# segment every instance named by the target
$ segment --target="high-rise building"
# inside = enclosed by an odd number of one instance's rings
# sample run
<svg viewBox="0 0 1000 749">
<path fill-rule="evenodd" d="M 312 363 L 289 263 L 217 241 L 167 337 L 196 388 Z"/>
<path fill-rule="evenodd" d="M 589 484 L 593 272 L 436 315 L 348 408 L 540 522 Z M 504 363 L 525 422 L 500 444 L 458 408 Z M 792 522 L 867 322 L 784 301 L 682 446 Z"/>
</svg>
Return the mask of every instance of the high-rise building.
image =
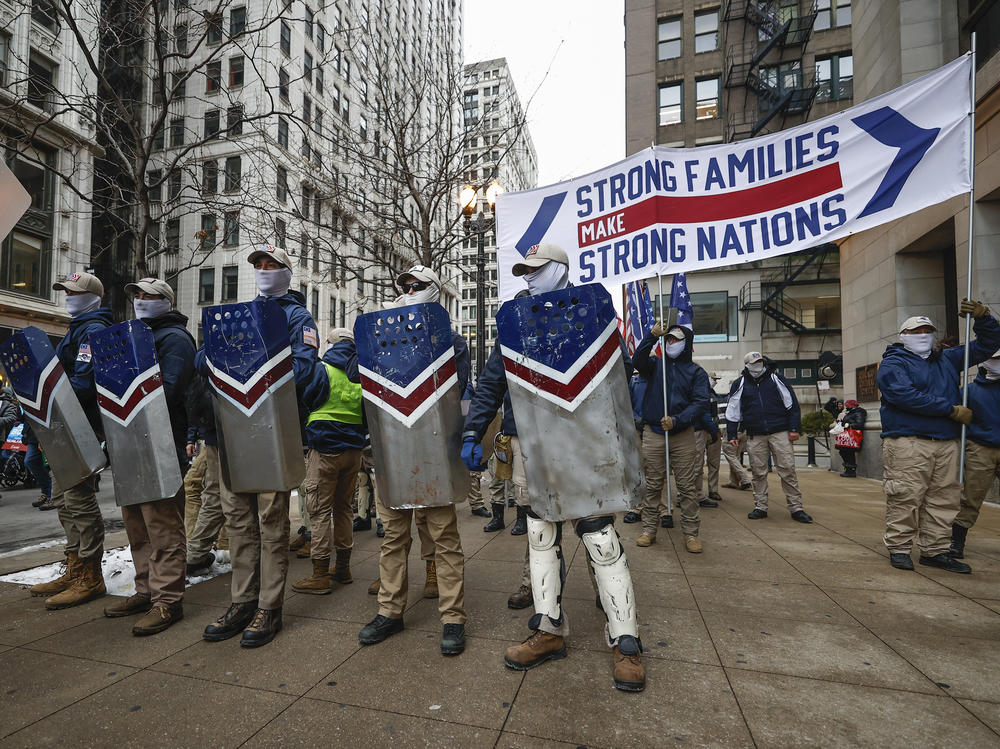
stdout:
<svg viewBox="0 0 1000 749">
<path fill-rule="evenodd" d="M 511 77 L 505 57 L 465 64 L 465 81 L 463 95 L 463 119 L 470 133 L 466 139 L 463 155 L 463 181 L 480 189 L 480 208 L 488 215 L 489 209 L 485 202 L 485 188 L 495 179 L 506 192 L 530 189 L 537 185 L 537 157 L 525 118 L 525 114 Z M 473 371 L 477 371 L 476 351 L 477 319 L 477 274 L 476 262 L 478 236 L 470 232 L 462 241 L 460 292 L 461 296 L 460 331 L 469 343 L 473 359 Z M 491 229 L 485 236 L 486 264 L 485 268 L 486 356 L 492 351 L 496 337 L 495 315 L 499 306 L 495 230 Z"/>
</svg>

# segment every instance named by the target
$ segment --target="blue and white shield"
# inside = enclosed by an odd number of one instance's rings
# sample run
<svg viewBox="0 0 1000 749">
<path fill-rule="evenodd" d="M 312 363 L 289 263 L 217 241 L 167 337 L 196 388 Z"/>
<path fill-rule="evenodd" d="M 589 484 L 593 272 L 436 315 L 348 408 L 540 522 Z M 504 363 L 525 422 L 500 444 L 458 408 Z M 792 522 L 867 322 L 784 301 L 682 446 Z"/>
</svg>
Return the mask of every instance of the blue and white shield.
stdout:
<svg viewBox="0 0 1000 749">
<path fill-rule="evenodd" d="M 181 488 L 183 480 L 177 449 L 173 439 L 169 413 L 152 331 L 139 319 L 113 325 L 90 336 L 97 395 L 111 464 L 115 477 L 115 495 L 118 506 L 132 505 L 174 497 Z"/>
<path fill-rule="evenodd" d="M 616 315 L 609 293 L 598 283 L 507 301 L 497 313 L 498 337 L 523 458 L 531 507 L 543 520 L 560 521 L 616 512 L 638 506 L 643 482 L 639 445 L 632 412 Z"/>
<path fill-rule="evenodd" d="M 279 304 L 272 299 L 259 299 L 248 302 L 208 307 L 203 310 L 204 349 L 208 364 L 213 392 L 223 479 L 230 491 L 248 493 L 289 490 L 299 485 L 304 477 L 303 449 L 287 317 Z"/>
<path fill-rule="evenodd" d="M 454 346 L 448 312 L 437 302 L 403 306 L 358 316 L 354 329 L 362 386 L 376 467 L 380 497 L 387 506 L 398 509 L 446 505 L 463 499 L 468 489 L 468 473 L 460 459 L 461 435 L 463 425 Z"/>
<path fill-rule="evenodd" d="M 106 459 L 98 439 L 46 334 L 36 327 L 30 326 L 11 335 L 0 347 L 0 362 L 27 418 L 45 453 L 54 477 L 61 487 L 74 486 L 104 466 Z"/>
</svg>

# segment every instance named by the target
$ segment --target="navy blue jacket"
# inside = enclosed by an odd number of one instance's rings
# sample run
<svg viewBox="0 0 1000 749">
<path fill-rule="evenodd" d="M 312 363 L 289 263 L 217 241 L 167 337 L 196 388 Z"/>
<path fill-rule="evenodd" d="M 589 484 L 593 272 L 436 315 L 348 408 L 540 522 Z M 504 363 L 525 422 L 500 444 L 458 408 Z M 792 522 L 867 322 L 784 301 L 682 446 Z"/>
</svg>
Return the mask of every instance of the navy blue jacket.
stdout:
<svg viewBox="0 0 1000 749">
<path fill-rule="evenodd" d="M 651 356 L 651 352 L 658 340 L 649 332 L 636 349 L 634 360 L 635 368 L 648 382 L 642 405 L 643 420 L 656 434 L 664 434 L 659 422 L 663 416 L 668 415 L 674 419 L 673 435 L 692 427 L 703 430 L 710 403 L 710 385 L 706 371 L 692 361 L 693 343 L 693 331 L 682 327 L 685 340 L 684 349 L 676 359 Z M 667 394 L 667 410 L 664 409 L 662 378 L 666 366 Z"/>
<path fill-rule="evenodd" d="M 984 369 L 980 369 L 977 377 L 969 386 L 969 395 L 968 406 L 973 412 L 973 420 L 967 430 L 968 438 L 981 445 L 1000 449 L 1000 379 L 990 380 L 986 378 Z"/>
<path fill-rule="evenodd" d="M 362 408 L 362 424 L 353 424 L 329 420 L 317 420 L 306 425 L 307 446 L 325 454 L 341 453 L 347 450 L 361 450 L 365 446 L 368 430 Z M 333 344 L 324 355 L 322 361 L 345 372 L 349 380 L 354 383 L 360 383 L 356 346 L 353 341 L 345 339 Z M 326 390 L 329 394 L 329 378 Z"/>
<path fill-rule="evenodd" d="M 741 376 L 734 381 L 729 395 L 729 408 L 732 409 L 732 400 L 739 393 L 736 409 L 740 416 L 739 420 L 729 420 L 727 411 L 727 436 L 729 440 L 737 439 L 739 430 L 745 430 L 749 436 L 764 435 L 787 431 L 801 433 L 801 419 L 800 408 L 793 389 L 786 379 L 775 371 L 775 363 L 765 357 L 765 370 L 759 378 L 754 378 L 745 367 Z M 786 407 L 782 394 L 782 388 L 790 397 L 790 405 Z"/>
<path fill-rule="evenodd" d="M 90 350 L 90 335 L 113 324 L 111 307 L 101 307 L 71 319 L 68 330 L 56 349 L 56 353 L 89 421 L 99 438 L 103 438 L 103 431 L 97 399 L 93 370 L 92 354 Z"/>
<path fill-rule="evenodd" d="M 918 436 L 942 439 L 956 439 L 960 437 L 961 425 L 948 418 L 953 406 L 961 404 L 960 377 L 964 364 L 964 348 L 959 346 L 933 351 L 926 360 L 905 349 L 901 343 L 894 343 L 886 349 L 877 374 L 877 384 L 882 396 L 880 409 L 883 438 Z M 1000 325 L 990 314 L 974 320 L 973 327 L 977 337 L 970 344 L 970 365 L 976 365 L 988 359 L 1000 346 Z"/>
<path fill-rule="evenodd" d="M 187 443 L 194 444 L 200 439 L 210 446 L 218 446 L 218 439 L 214 414 L 214 405 L 212 395 L 212 389 L 208 378 L 200 372 L 196 370 L 193 374 L 187 390 L 186 406 L 188 421 Z"/>
<path fill-rule="evenodd" d="M 629 380 L 629 390 L 635 424 L 637 429 L 641 429 L 643 426 L 642 405 L 648 385 L 647 381 L 639 374 L 635 373 Z"/>
<path fill-rule="evenodd" d="M 462 335 L 458 332 L 452 331 L 452 338 L 453 344 L 456 354 L 456 365 L 457 375 L 460 397 L 463 397 L 470 385 L 471 371 L 471 355 L 467 343 Z"/>
<path fill-rule="evenodd" d="M 174 441 L 180 454 L 184 453 L 187 440 L 188 422 L 186 408 L 187 390 L 194 371 L 194 360 L 196 349 L 195 341 L 186 328 L 188 318 L 177 310 L 173 310 L 164 315 L 143 320 L 152 330 L 163 383 Z M 186 464 L 185 457 L 181 463 Z"/>
</svg>

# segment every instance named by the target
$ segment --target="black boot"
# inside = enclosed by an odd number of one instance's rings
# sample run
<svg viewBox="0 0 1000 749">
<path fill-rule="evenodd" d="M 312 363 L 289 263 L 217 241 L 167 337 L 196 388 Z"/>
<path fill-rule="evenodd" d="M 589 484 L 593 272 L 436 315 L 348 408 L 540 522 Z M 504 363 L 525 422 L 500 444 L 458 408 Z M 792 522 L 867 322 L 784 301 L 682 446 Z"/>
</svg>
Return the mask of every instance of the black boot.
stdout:
<svg viewBox="0 0 1000 749">
<path fill-rule="evenodd" d="M 951 557 L 955 559 L 964 559 L 964 548 L 968 531 L 969 529 L 953 523 L 950 551 Z"/>
<path fill-rule="evenodd" d="M 252 621 L 243 632 L 240 643 L 241 647 L 248 648 L 256 648 L 271 642 L 282 627 L 282 608 L 275 609 L 257 609 Z"/>
<path fill-rule="evenodd" d="M 353 530 L 354 532 L 371 530 L 372 525 L 370 517 L 364 518 L 360 516 L 354 518 L 353 523 Z"/>
<path fill-rule="evenodd" d="M 214 622 L 205 628 L 202 639 L 213 642 L 228 639 L 242 632 L 251 623 L 257 611 L 257 601 L 232 603 L 226 613 Z"/>
<path fill-rule="evenodd" d="M 526 517 L 527 519 L 527 508 L 522 506 L 517 506 L 517 518 L 511 530 L 511 535 L 516 536 L 527 534 Z"/>
<path fill-rule="evenodd" d="M 505 509 L 503 503 L 493 503 L 491 505 L 493 517 L 491 521 L 483 528 L 484 532 L 489 533 L 496 532 L 504 529 L 504 515 Z"/>
</svg>

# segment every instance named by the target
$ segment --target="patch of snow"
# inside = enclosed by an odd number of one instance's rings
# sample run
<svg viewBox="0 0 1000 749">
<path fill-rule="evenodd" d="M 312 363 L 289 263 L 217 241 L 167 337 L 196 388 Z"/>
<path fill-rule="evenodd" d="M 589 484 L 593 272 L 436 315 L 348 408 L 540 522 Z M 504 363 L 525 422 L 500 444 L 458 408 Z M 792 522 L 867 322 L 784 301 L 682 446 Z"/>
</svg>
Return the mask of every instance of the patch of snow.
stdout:
<svg viewBox="0 0 1000 749">
<path fill-rule="evenodd" d="M 0 553 L 0 558 L 5 558 L 19 555 L 25 553 L 34 551 L 63 545 L 65 543 L 64 539 L 55 539 L 15 550 L 7 552 Z"/>
<path fill-rule="evenodd" d="M 428 710 L 437 710 L 441 709 L 442 706 L 439 704 L 436 704 L 429 706 Z"/>
</svg>

